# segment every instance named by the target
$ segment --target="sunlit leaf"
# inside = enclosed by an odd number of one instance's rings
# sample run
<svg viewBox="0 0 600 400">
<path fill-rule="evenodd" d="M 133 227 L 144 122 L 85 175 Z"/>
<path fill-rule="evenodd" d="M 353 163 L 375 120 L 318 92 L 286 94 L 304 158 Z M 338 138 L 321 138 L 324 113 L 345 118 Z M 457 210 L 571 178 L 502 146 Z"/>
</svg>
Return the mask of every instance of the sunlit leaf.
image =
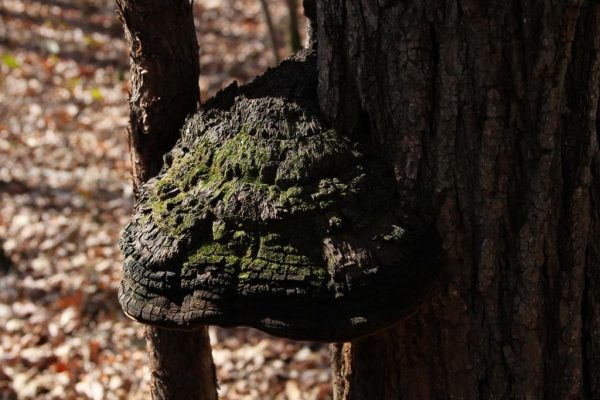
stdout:
<svg viewBox="0 0 600 400">
<path fill-rule="evenodd" d="M 99 87 L 94 87 L 93 89 L 92 87 L 90 94 L 91 92 L 92 99 L 95 101 L 99 101 L 103 99 L 104 97 L 103 93 L 102 92 Z"/>
<path fill-rule="evenodd" d="M 79 77 L 75 77 L 68 79 L 68 80 L 66 84 L 67 89 L 72 93 L 79 84 L 80 84 L 81 80 Z"/>
<path fill-rule="evenodd" d="M 13 55 L 9 54 L 3 54 L 0 58 L 3 64 L 12 69 L 20 68 L 21 64 L 20 63 Z"/>
<path fill-rule="evenodd" d="M 79 307 L 83 299 L 83 292 L 80 290 L 70 293 L 66 294 L 60 298 L 56 301 L 56 305 L 61 309 L 65 309 L 72 306 Z"/>
<path fill-rule="evenodd" d="M 59 60 L 59 59 L 54 53 L 47 58 L 47 62 L 51 65 L 56 65 Z"/>
<path fill-rule="evenodd" d="M 102 44 L 91 36 L 89 35 L 85 35 L 83 38 L 86 45 L 91 48 L 94 49 L 96 49 L 102 46 Z"/>
</svg>

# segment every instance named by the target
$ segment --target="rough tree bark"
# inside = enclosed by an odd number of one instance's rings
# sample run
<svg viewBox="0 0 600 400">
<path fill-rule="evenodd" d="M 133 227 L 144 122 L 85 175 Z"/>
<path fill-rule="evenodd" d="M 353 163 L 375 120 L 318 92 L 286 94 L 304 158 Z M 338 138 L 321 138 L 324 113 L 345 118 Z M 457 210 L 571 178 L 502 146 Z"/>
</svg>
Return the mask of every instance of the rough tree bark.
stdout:
<svg viewBox="0 0 600 400">
<path fill-rule="evenodd" d="M 332 346 L 336 399 L 534 399 L 599 398 L 600 392 L 600 170 L 598 103 L 600 87 L 600 4 L 594 0 L 481 1 L 385 0 L 317 0 L 321 108 L 331 121 L 349 135 L 378 148 L 395 171 L 398 188 L 408 209 L 427 209 L 436 220 L 446 254 L 442 290 L 412 318 L 379 335 Z"/>
<path fill-rule="evenodd" d="M 116 0 L 119 15 L 124 25 L 131 61 L 130 129 L 129 136 L 135 194 L 144 182 L 158 173 L 163 163 L 163 155 L 171 149 L 179 137 L 179 129 L 188 115 L 196 112 L 199 99 L 198 76 L 199 72 L 198 49 L 192 14 L 192 3 L 188 0 Z M 189 332 L 176 331 L 149 327 L 147 331 L 147 343 L 152 374 L 151 392 L 154 399 L 216 399 L 216 380 L 207 328 Z"/>
<path fill-rule="evenodd" d="M 179 137 L 179 129 L 188 115 L 196 111 L 199 100 L 199 89 L 196 83 L 199 75 L 198 46 L 194 28 L 191 2 L 187 0 L 168 1 L 164 0 L 116 0 L 118 13 L 124 27 L 131 61 L 130 128 L 129 133 L 134 182 L 136 193 L 140 185 L 158 173 L 163 163 L 162 156 L 171 149 Z"/>
</svg>

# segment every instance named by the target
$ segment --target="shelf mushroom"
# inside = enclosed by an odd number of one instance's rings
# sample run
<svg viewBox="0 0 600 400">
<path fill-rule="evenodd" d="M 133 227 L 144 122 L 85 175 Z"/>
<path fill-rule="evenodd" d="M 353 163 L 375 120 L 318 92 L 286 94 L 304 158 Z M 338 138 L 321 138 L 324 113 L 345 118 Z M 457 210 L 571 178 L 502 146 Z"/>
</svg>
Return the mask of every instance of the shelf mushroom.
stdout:
<svg viewBox="0 0 600 400">
<path fill-rule="evenodd" d="M 423 302 L 438 274 L 439 242 L 432 227 L 408 225 L 401 209 L 392 173 L 382 160 L 359 150 L 358 146 L 326 126 L 319 114 L 316 90 L 315 56 L 306 51 L 291 58 L 244 87 L 231 86 L 221 92 L 185 123 L 180 141 L 166 157 L 161 173 L 142 187 L 133 218 L 123 233 L 121 244 L 125 266 L 118 299 L 127 315 L 144 323 L 178 329 L 192 329 L 200 325 L 249 326 L 286 338 L 329 342 L 344 341 L 376 332 L 405 318 Z"/>
</svg>

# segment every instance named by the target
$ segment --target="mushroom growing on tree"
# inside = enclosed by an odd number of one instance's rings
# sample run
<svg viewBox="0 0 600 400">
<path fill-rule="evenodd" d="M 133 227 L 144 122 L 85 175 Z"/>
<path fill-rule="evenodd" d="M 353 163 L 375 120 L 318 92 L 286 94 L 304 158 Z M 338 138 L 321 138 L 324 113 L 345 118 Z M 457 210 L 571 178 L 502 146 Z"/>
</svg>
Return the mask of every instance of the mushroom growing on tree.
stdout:
<svg viewBox="0 0 600 400">
<path fill-rule="evenodd" d="M 161 173 L 142 187 L 133 218 L 120 241 L 125 258 L 124 275 L 118 299 L 127 315 L 141 322 L 164 327 L 191 329 L 200 325 L 251 326 L 275 335 L 294 339 L 336 342 L 367 335 L 392 325 L 410 314 L 422 303 L 439 274 L 439 244 L 434 228 L 402 207 L 405 202 L 398 198 L 393 173 L 383 160 L 370 152 L 368 143 L 354 143 L 326 124 L 318 112 L 316 60 L 313 50 L 303 50 L 246 86 L 239 87 L 234 83 L 205 104 L 183 127 L 180 141 L 166 157 Z"/>
<path fill-rule="evenodd" d="M 430 307 L 394 328 L 353 342 L 332 345 L 335 399 L 442 398 L 595 398 L 600 391 L 600 272 L 600 154 L 599 150 L 600 38 L 600 2 L 594 0 L 521 2 L 464 0 L 460 2 L 317 0 L 319 104 L 327 125 L 361 145 L 345 144 L 363 155 L 357 158 L 367 173 L 373 160 L 369 145 L 392 166 L 397 191 L 386 191 L 411 215 L 419 215 L 417 203 L 432 217 L 440 237 L 444 278 Z M 153 316 L 167 326 L 181 326 L 168 319 L 192 304 L 183 261 L 200 237 L 222 244 L 209 235 L 231 234 L 226 220 L 214 213 L 216 205 L 209 203 L 205 227 L 167 240 L 164 227 L 138 233 L 143 217 L 152 222 L 156 213 L 151 207 L 141 216 L 141 208 L 125 236 L 124 247 L 128 255 L 122 300 L 129 303 L 129 313 Z M 251 90 L 231 89 L 203 109 L 195 136 L 202 138 L 217 127 L 206 114 L 221 112 L 226 118 Z M 336 219 L 312 232 L 323 241 L 331 226 L 349 230 L 349 237 L 365 240 L 358 228 Z M 270 228 L 306 221 L 287 217 L 265 223 Z M 406 227 L 428 237 L 418 218 L 407 218 Z M 215 139 L 215 153 L 240 131 Z M 414 240 L 428 244 L 435 262 L 436 240 Z M 174 375 L 191 369 L 172 363 Z M 344 301 L 361 310 L 360 301 L 346 297 Z M 151 197 L 153 182 L 143 190 L 147 199 Z M 348 292 L 357 293 L 355 274 Z M 183 158 L 174 153 L 171 169 Z M 277 102 L 277 90 L 265 89 Z M 325 217 L 310 213 L 311 222 Z M 312 113 L 286 95 L 285 99 Z M 153 244 L 144 250 L 138 241 Z M 152 29 L 160 40 L 164 31 Z M 410 281 L 427 287 L 419 278 Z"/>
</svg>

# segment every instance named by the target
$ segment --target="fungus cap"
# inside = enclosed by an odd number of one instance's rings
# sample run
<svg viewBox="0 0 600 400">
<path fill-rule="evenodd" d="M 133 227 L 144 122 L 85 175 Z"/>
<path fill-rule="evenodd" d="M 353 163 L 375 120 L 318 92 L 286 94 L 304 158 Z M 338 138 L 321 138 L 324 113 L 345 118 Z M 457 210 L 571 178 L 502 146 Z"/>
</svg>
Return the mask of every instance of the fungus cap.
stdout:
<svg viewBox="0 0 600 400">
<path fill-rule="evenodd" d="M 146 324 L 189 330 L 200 325 L 249 326 L 286 338 L 332 342 L 346 340 L 376 332 L 405 318 L 422 303 L 437 276 L 439 243 L 432 227 L 410 224 L 400 207 L 393 174 L 380 159 L 360 152 L 358 146 L 326 126 L 320 117 L 316 100 L 315 56 L 301 53 L 244 87 L 230 86 L 201 108 L 184 126 L 181 140 L 167 156 L 161 173 L 142 187 L 133 218 L 122 235 L 121 246 L 124 256 L 124 272 L 118 298 L 127 315 Z"/>
</svg>

